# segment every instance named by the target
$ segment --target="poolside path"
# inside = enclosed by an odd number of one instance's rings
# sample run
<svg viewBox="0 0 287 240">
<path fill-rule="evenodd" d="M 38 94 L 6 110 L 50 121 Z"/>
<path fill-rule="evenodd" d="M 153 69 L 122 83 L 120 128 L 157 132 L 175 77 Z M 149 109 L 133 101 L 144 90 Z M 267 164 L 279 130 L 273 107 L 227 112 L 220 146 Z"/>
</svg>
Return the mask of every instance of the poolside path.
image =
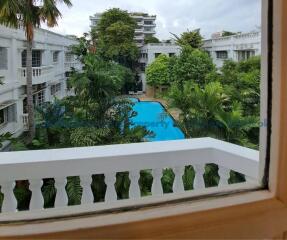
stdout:
<svg viewBox="0 0 287 240">
<path fill-rule="evenodd" d="M 165 107 L 175 120 L 179 120 L 179 116 L 181 111 L 178 109 L 174 108 L 170 108 L 168 105 L 167 101 L 163 99 L 158 98 L 148 97 L 144 95 L 140 95 L 136 97 L 140 99 L 140 101 L 155 101 L 159 102 Z"/>
</svg>

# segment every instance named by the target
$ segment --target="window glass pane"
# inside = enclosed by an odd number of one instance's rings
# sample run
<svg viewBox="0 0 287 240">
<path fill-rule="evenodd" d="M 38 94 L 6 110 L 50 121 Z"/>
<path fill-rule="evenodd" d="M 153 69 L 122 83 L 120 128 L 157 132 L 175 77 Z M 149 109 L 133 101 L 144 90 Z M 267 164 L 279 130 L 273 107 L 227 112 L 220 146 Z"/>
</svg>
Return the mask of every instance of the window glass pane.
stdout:
<svg viewBox="0 0 287 240">
<path fill-rule="evenodd" d="M 41 65 L 41 59 L 42 55 L 40 50 L 33 50 L 32 53 L 32 67 L 40 67 Z M 22 67 L 26 67 L 26 65 L 27 53 L 25 49 L 22 53 Z"/>
<path fill-rule="evenodd" d="M 269 49 L 261 49 L 262 42 L 266 46 L 266 27 L 261 21 L 261 1 L 219 0 L 165 1 L 161 0 L 145 1 L 131 1 L 117 0 L 117 8 L 111 8 L 111 1 L 101 1 L 103 13 L 95 13 L 90 17 L 93 28 L 80 30 L 81 17 L 87 21 L 87 11 L 82 7 L 70 8 L 77 17 L 64 19 L 70 23 L 49 30 L 75 35 L 81 38 L 57 34 L 44 30 L 35 29 L 32 56 L 33 76 L 32 97 L 25 81 L 27 74 L 27 56 L 24 32 L 20 29 L 7 29 L 7 36 L 0 35 L 0 44 L 9 45 L 8 52 L 14 54 L 9 71 L 1 71 L 7 64 L 7 51 L 0 46 L 0 78 L 5 77 L 5 85 L 0 85 L 0 109 L 8 106 L 15 101 L 17 106 L 0 111 L 1 130 L 12 127 L 9 131 L 23 133 L 23 139 L 27 135 L 28 109 L 28 99 L 34 99 L 36 135 L 31 144 L 17 138 L 29 151 L 59 149 L 49 156 L 50 151 L 39 158 L 31 153 L 36 172 L 27 167 L 23 167 L 30 175 L 20 175 L 22 179 L 11 179 L 11 187 L 16 182 L 31 178 L 30 189 L 28 183 L 24 185 L 27 197 L 24 209 L 42 206 L 51 207 L 91 204 L 95 201 L 104 201 L 103 207 L 121 206 L 121 199 L 129 199 L 132 205 L 139 200 L 145 203 L 144 195 L 155 202 L 167 199 L 176 199 L 180 196 L 194 196 L 202 192 L 223 193 L 227 186 L 238 182 L 244 185 L 235 185 L 234 190 L 246 188 L 250 185 L 260 187 L 260 181 L 259 142 L 260 129 L 265 129 L 268 119 L 260 119 L 262 88 L 267 72 L 261 66 L 268 66 L 264 56 Z M 5 121 L 13 121 L 13 115 L 18 122 L 3 127 Z M 51 170 L 38 174 L 44 164 Z M 63 201 L 56 197 L 58 193 L 68 198 Z M 42 193 L 44 202 L 35 202 Z M 134 9 L 146 9 L 146 12 L 133 12 Z M 89 0 L 80 0 L 84 6 Z M 79 147 L 92 147 L 72 150 Z M 92 34 L 85 35 L 83 30 Z M 41 191 L 34 194 L 36 188 Z"/>
<path fill-rule="evenodd" d="M 7 48 L 1 47 L 0 48 L 0 70 L 7 70 L 8 66 L 8 52 Z"/>
</svg>

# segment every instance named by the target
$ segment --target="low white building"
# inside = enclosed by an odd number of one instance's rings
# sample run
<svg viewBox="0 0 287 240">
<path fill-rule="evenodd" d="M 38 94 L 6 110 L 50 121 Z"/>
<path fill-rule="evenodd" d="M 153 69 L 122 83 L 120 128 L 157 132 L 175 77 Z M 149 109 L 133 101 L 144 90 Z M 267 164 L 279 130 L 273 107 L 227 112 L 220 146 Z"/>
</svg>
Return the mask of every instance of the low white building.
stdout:
<svg viewBox="0 0 287 240">
<path fill-rule="evenodd" d="M 3 84 L 0 87 L 0 134 L 8 132 L 17 135 L 21 134 L 25 129 L 27 121 L 26 100 L 26 52 L 25 48 L 26 44 L 24 31 L 20 29 L 11 29 L 0 25 L 0 79 Z M 34 104 L 39 105 L 47 101 L 52 101 L 54 97 L 61 98 L 67 95 L 67 87 L 66 82 L 68 73 L 70 72 L 72 67 L 80 69 L 81 65 L 71 53 L 69 47 L 77 43 L 76 39 L 67 37 L 42 29 L 35 29 L 35 38 L 32 55 L 33 75 L 33 88 L 34 92 L 33 96 Z"/>
<path fill-rule="evenodd" d="M 140 79 L 142 83 L 144 93 L 146 90 L 146 76 L 145 71 L 146 67 L 154 61 L 159 55 L 164 54 L 170 57 L 179 55 L 181 51 L 181 47 L 175 44 L 169 43 L 153 43 L 145 45 L 141 48 L 141 53 L 139 61 L 140 65 L 141 72 L 140 73 Z"/>
<path fill-rule="evenodd" d="M 224 37 L 216 36 L 214 34 L 214 38 L 210 39 L 204 41 L 204 47 L 203 45 L 204 50 L 208 52 L 212 58 L 214 63 L 218 68 L 222 67 L 224 60 L 231 59 L 237 62 L 239 61 L 246 60 L 251 57 L 261 55 L 261 32 L 260 31 L 256 32 L 252 32 L 248 33 L 240 34 Z"/>
</svg>

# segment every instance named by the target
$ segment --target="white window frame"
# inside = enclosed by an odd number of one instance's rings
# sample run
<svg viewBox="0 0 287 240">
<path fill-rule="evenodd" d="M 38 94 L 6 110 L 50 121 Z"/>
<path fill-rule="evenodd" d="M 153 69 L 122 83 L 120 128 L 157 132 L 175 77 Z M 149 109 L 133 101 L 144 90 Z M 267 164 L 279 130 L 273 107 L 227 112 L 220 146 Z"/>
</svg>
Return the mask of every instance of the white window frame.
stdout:
<svg viewBox="0 0 287 240">
<path fill-rule="evenodd" d="M 58 63 L 59 61 L 59 57 L 60 51 L 54 51 L 53 54 L 53 63 Z"/>
<path fill-rule="evenodd" d="M 225 60 L 228 59 L 228 51 L 226 50 L 222 50 L 224 51 L 216 51 L 216 57 L 217 59 L 221 59 Z"/>
<path fill-rule="evenodd" d="M 287 13 L 287 3 L 283 0 L 275 0 L 274 5 L 274 24 L 273 34 L 274 38 L 273 77 L 272 90 L 273 94 L 272 103 L 276 107 L 272 109 L 272 130 L 270 150 L 272 160 L 269 171 L 269 188 L 264 190 L 241 193 L 229 196 L 215 197 L 190 202 L 167 204 L 153 208 L 149 208 L 120 213 L 111 213 L 103 216 L 102 214 L 91 216 L 66 219 L 54 220 L 38 223 L 30 223 L 22 225 L 1 227 L 5 235 L 12 235 L 18 232 L 29 234 L 52 233 L 73 230 L 70 234 L 85 233 L 84 228 L 92 236 L 92 232 L 96 232 L 95 236 L 101 236 L 114 235 L 120 238 L 124 236 L 131 237 L 139 236 L 149 238 L 165 236 L 169 238 L 186 238 L 190 235 L 194 238 L 215 238 L 220 239 L 225 238 L 282 239 L 286 237 L 287 225 L 287 197 L 286 186 L 287 154 L 285 150 L 287 140 L 286 136 L 287 132 L 286 125 L 281 119 L 286 120 L 287 114 L 286 94 L 284 94 L 287 89 L 287 72 L 283 70 L 287 61 L 287 53 L 281 30 L 286 34 L 287 30 L 283 28 L 281 21 L 284 15 L 280 6 L 284 6 Z M 264 167 L 266 144 L 266 129 L 261 128 L 260 145 L 262 154 L 260 164 Z M 261 117 L 267 117 L 266 86 L 267 82 L 263 82 L 261 86 L 263 91 L 261 95 L 264 100 Z M 263 39 L 267 39 L 267 16 L 263 13 Z M 262 77 L 267 71 L 268 62 L 263 62 Z M 268 43 L 264 40 L 262 49 L 267 49 Z M 267 52 L 263 53 L 263 59 L 267 58 Z M 268 1 L 263 0 L 265 8 Z M 287 25 L 287 17 L 285 16 L 284 21 Z M 77 231 L 80 225 L 82 230 Z M 284 56 L 280 55 L 284 50 Z M 106 231 L 106 235 L 100 235 Z"/>
</svg>

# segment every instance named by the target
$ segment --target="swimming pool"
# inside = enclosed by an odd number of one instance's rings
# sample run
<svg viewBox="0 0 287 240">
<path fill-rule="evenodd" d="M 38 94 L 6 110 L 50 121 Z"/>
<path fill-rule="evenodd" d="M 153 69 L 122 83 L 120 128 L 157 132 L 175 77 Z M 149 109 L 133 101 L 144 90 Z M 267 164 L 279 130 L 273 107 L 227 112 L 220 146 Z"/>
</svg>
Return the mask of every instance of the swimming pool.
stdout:
<svg viewBox="0 0 287 240">
<path fill-rule="evenodd" d="M 157 141 L 177 140 L 185 138 L 184 134 L 181 129 L 176 126 L 174 120 L 171 116 L 159 102 L 150 102 L 140 101 L 134 97 L 129 99 L 135 104 L 133 108 L 134 111 L 137 112 L 137 116 L 132 118 L 132 123 L 136 125 L 145 126 L 146 128 L 154 133 L 154 136 L 147 138 L 147 140 L 152 142 Z"/>
</svg>

